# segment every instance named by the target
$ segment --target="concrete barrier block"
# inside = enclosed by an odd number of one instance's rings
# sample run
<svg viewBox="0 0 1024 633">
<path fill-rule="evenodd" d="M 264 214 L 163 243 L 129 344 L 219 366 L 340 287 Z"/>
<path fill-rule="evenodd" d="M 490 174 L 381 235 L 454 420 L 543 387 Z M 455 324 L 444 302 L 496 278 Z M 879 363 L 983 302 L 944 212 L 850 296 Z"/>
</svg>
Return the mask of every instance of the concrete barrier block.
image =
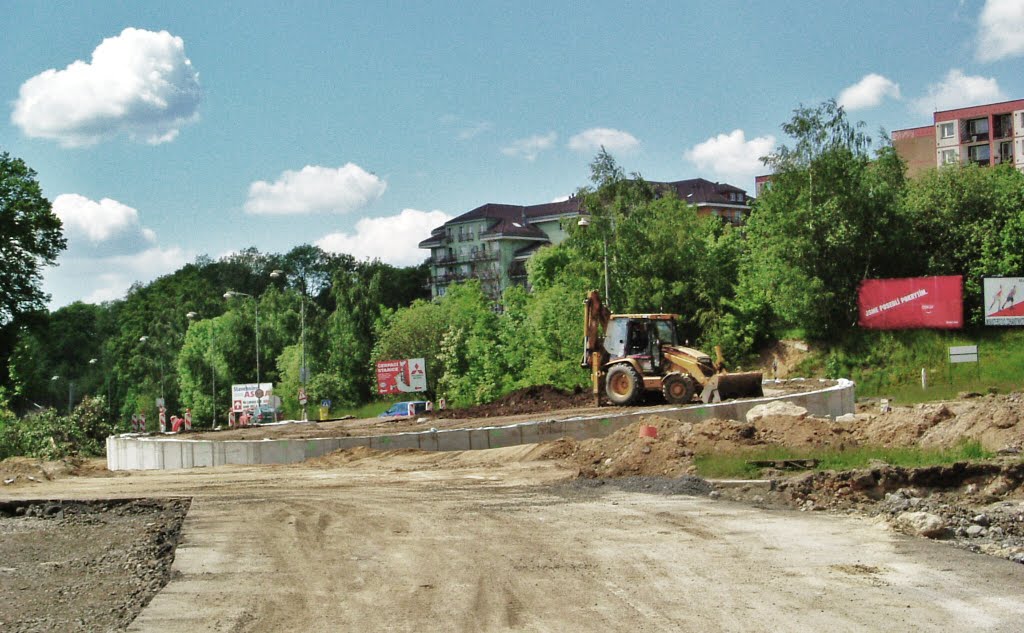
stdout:
<svg viewBox="0 0 1024 633">
<path fill-rule="evenodd" d="M 507 426 L 491 427 L 486 429 L 488 437 L 488 444 L 490 448 L 496 448 L 520 445 L 524 443 L 522 439 L 521 428 L 519 425 L 505 425 Z"/>
<path fill-rule="evenodd" d="M 490 443 L 490 435 L 487 429 L 471 429 L 468 431 L 469 437 L 469 442 L 470 450 L 479 450 L 491 448 Z"/>
<path fill-rule="evenodd" d="M 470 450 L 470 437 L 469 430 L 465 429 L 454 429 L 452 430 L 441 430 L 436 433 L 437 439 L 437 450 L 442 451 L 455 451 Z"/>
</svg>

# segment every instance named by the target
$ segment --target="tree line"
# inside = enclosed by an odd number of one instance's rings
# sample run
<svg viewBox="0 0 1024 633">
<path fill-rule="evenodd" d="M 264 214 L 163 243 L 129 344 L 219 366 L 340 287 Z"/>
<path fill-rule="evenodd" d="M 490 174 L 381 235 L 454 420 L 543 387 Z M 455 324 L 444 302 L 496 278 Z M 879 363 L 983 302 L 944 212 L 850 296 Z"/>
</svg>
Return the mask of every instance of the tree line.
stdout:
<svg viewBox="0 0 1024 633">
<path fill-rule="evenodd" d="M 569 388 L 585 385 L 589 374 L 578 366 L 582 358 L 582 300 L 589 289 L 603 289 L 607 270 L 610 305 L 615 312 L 675 312 L 682 337 L 704 350 L 720 344 L 734 364 L 748 362 L 765 343 L 788 336 L 833 343 L 857 327 L 857 285 L 866 278 L 963 274 L 967 323 L 982 323 L 981 276 L 1024 275 L 1024 175 L 1009 166 L 947 166 L 909 181 L 905 165 L 883 134 L 877 143 L 832 100 L 816 106 L 797 108 L 782 129 L 792 141 L 763 159 L 772 178 L 743 227 L 733 227 L 657 189 L 637 174 L 627 174 L 604 149 L 590 165 L 590 183 L 580 190 L 588 223 L 566 225 L 567 240 L 539 250 L 528 262 L 528 290 L 511 286 L 496 305 L 473 280 L 451 286 L 443 297 L 429 300 L 427 265 L 404 268 L 327 253 L 307 244 L 280 256 L 250 249 L 220 260 L 201 259 L 151 283 L 133 287 L 124 299 L 99 305 L 77 303 L 49 313 L 36 301 L 4 301 L 13 316 L 0 324 L 0 350 L 9 371 L 0 376 L 0 403 L 22 416 L 45 407 L 60 408 L 86 394 L 103 396 L 112 417 L 122 424 L 137 410 L 152 414 L 156 397 L 163 395 L 171 411 L 191 407 L 196 422 L 225 417 L 232 382 L 255 382 L 255 315 L 259 312 L 261 380 L 273 382 L 289 413 L 296 413 L 302 349 L 299 344 L 303 303 L 310 398 L 352 407 L 375 398 L 374 362 L 380 359 L 426 358 L 430 392 L 457 406 L 486 402 L 515 389 L 538 384 Z M 240 294 L 225 300 L 227 289 Z"/>
</svg>

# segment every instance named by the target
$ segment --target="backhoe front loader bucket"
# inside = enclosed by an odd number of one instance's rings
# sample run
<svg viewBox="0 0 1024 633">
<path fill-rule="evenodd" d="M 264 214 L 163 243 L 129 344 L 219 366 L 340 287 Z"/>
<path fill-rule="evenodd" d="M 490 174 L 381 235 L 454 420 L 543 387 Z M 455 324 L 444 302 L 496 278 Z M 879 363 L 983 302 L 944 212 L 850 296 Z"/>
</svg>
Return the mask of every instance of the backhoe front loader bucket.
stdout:
<svg viewBox="0 0 1024 633">
<path fill-rule="evenodd" d="M 761 372 L 744 372 L 742 373 L 724 373 L 715 375 L 707 381 L 701 395 L 701 400 L 705 403 L 718 402 L 738 398 L 763 397 L 762 383 L 763 379 Z"/>
</svg>

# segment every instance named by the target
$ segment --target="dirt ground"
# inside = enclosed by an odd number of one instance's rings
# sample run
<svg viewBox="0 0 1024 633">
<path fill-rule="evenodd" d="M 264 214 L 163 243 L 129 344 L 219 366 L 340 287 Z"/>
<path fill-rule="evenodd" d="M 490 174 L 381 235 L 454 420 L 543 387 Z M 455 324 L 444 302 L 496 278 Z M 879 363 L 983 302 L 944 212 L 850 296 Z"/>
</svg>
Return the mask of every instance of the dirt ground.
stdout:
<svg viewBox="0 0 1024 633">
<path fill-rule="evenodd" d="M 126 629 L 132 631 L 304 631 L 319 630 L 490 631 L 518 630 L 707 631 L 818 629 L 842 631 L 931 630 L 1019 631 L 1024 612 L 1024 564 L 1024 500 L 1021 444 L 1024 439 L 1024 394 L 1011 394 L 900 408 L 881 414 L 875 405 L 837 422 L 801 416 L 770 416 L 753 422 L 714 420 L 689 425 L 653 415 L 606 438 L 460 453 L 350 449 L 295 465 L 138 472 L 111 476 L 90 462 L 59 466 L 22 460 L 0 462 L 0 477 L 16 480 L 0 488 L 0 501 L 55 499 L 191 499 L 169 581 Z M 789 447 L 891 445 L 953 446 L 967 437 L 1004 456 L 986 463 L 927 469 L 902 469 L 883 464 L 845 473 L 765 473 L 771 481 L 745 484 L 709 483 L 692 476 L 694 456 L 708 451 L 737 452 L 770 445 Z M 49 540 L 39 533 L 35 560 L 0 564 L 1 573 L 30 579 L 36 595 L 54 591 L 37 561 L 66 560 L 68 549 L 46 550 Z M 69 630 L 35 615 L 10 630 Z M 935 517 L 927 539 L 910 518 Z M 76 621 L 55 606 L 47 617 Z M 654 426 L 658 437 L 641 437 L 640 426 Z M 89 544 L 107 548 L 103 530 Z"/>
</svg>

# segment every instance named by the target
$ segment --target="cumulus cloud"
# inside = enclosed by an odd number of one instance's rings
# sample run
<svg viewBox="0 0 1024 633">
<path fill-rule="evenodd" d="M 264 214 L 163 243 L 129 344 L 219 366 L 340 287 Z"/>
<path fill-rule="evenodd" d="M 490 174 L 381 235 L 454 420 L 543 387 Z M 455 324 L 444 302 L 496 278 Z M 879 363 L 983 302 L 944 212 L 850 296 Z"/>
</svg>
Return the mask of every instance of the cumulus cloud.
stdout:
<svg viewBox="0 0 1024 633">
<path fill-rule="evenodd" d="M 858 82 L 844 89 L 838 97 L 838 104 L 850 111 L 876 107 L 887 97 L 897 99 L 901 98 L 899 85 L 886 77 L 875 73 L 871 73 L 865 76 Z"/>
<path fill-rule="evenodd" d="M 185 53 L 183 40 L 165 31 L 155 32 L 127 27 L 119 35 L 105 39 L 95 49 L 89 62 L 77 60 L 62 70 L 49 69 L 27 80 L 21 87 L 11 116 L 12 122 L 30 137 L 52 139 L 67 147 L 87 146 L 121 134 L 153 144 L 174 140 L 182 126 L 197 119 L 201 93 L 198 75 Z"/>
<path fill-rule="evenodd" d="M 549 149 L 553 146 L 557 136 L 555 132 L 551 132 L 545 135 L 535 135 L 515 141 L 509 145 L 501 149 L 502 153 L 508 156 L 517 157 L 530 161 L 534 161 L 540 152 Z"/>
<path fill-rule="evenodd" d="M 946 110 L 991 102 L 1006 100 L 1006 97 L 995 78 L 965 75 L 960 69 L 951 69 L 942 81 L 929 86 L 926 95 L 914 101 L 913 106 L 914 110 L 925 115 L 929 115 L 936 111 Z"/>
<path fill-rule="evenodd" d="M 138 210 L 110 198 L 104 198 L 97 202 L 78 194 L 59 194 L 52 203 L 53 210 L 63 223 L 65 234 L 72 243 L 83 238 L 95 244 L 129 232 L 137 232 L 145 240 L 150 242 L 155 241 L 155 232 L 140 226 Z"/>
<path fill-rule="evenodd" d="M 54 309 L 78 300 L 88 303 L 99 303 L 122 298 L 133 283 L 147 283 L 161 276 L 175 271 L 193 259 L 195 255 L 178 247 L 165 248 L 154 246 L 134 253 L 103 256 L 74 255 L 70 250 L 59 258 L 56 267 L 48 269 L 44 282 L 44 290 L 51 294 L 50 308 Z"/>
<path fill-rule="evenodd" d="M 453 217 L 439 210 L 423 211 L 412 209 L 404 209 L 397 215 L 375 218 L 363 218 L 356 222 L 354 233 L 341 232 L 331 233 L 317 241 L 316 245 L 325 251 L 337 253 L 347 253 L 359 259 L 372 259 L 379 258 L 383 262 L 398 266 L 418 265 L 428 256 L 428 252 L 418 248 L 418 243 L 430 235 L 431 230 L 449 221 Z"/>
<path fill-rule="evenodd" d="M 774 147 L 776 139 L 771 134 L 747 140 L 743 129 L 737 129 L 727 134 L 720 134 L 696 145 L 684 152 L 684 158 L 703 171 L 708 171 L 731 184 L 743 187 L 755 176 L 764 172 L 766 168 L 760 160 L 762 156 L 769 154 Z"/>
<path fill-rule="evenodd" d="M 568 146 L 572 150 L 585 153 L 596 152 L 602 147 L 611 152 L 619 151 L 623 152 L 633 150 L 640 144 L 639 140 L 627 132 L 609 128 L 591 128 L 575 135 L 569 139 Z"/>
<path fill-rule="evenodd" d="M 308 165 L 299 171 L 285 170 L 275 182 L 257 181 L 250 184 L 245 209 L 248 213 L 266 215 L 281 215 L 320 212 L 346 213 L 363 208 L 383 194 L 387 186 L 384 180 L 353 163 L 348 163 L 341 167 L 335 168 Z"/>
<path fill-rule="evenodd" d="M 1024 55 L 1024 3 L 1019 0 L 987 0 L 979 18 L 976 56 L 979 61 L 988 62 Z"/>
</svg>

